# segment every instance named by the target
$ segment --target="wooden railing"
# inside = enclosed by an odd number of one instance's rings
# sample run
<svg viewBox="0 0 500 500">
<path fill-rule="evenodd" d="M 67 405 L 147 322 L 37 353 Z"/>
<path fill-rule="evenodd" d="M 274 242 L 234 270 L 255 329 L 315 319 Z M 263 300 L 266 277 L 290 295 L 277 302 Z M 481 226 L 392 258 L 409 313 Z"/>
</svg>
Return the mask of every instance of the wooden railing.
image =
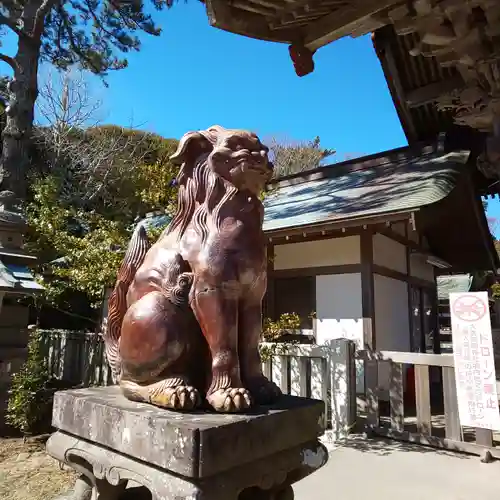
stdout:
<svg viewBox="0 0 500 500">
<path fill-rule="evenodd" d="M 453 354 L 432 354 L 386 351 L 374 352 L 365 350 L 356 352 L 357 358 L 364 361 L 365 371 L 367 427 L 373 433 L 416 443 L 479 455 L 486 461 L 492 457 L 500 458 L 500 449 L 493 446 L 493 434 L 491 430 L 476 428 L 465 428 L 460 425 L 454 366 Z M 390 413 L 388 426 L 382 425 L 379 407 L 381 392 L 379 382 L 379 366 L 389 363 L 389 401 Z M 404 365 L 414 366 L 415 420 L 405 418 L 404 378 Z M 433 425 L 430 376 L 430 368 L 440 371 L 440 382 L 442 389 L 442 408 L 439 412 L 445 425 L 438 421 Z"/>
<path fill-rule="evenodd" d="M 492 457 L 500 458 L 500 448 L 494 447 L 494 435 L 490 430 L 461 427 L 459 419 L 453 355 L 449 354 L 438 355 L 390 351 L 375 352 L 366 350 L 356 352 L 352 342 L 340 338 L 322 346 L 303 344 L 262 344 L 264 356 L 263 372 L 287 394 L 316 398 L 325 403 L 324 422 L 327 440 L 335 440 L 346 436 L 357 421 L 361 423 L 363 415 L 357 411 L 355 362 L 364 364 L 365 390 L 366 427 L 369 432 L 406 441 L 480 455 L 485 461 Z M 111 373 L 105 357 L 102 339 L 96 334 L 61 331 L 44 331 L 43 335 L 45 356 L 52 376 L 75 384 L 90 385 L 107 385 L 112 383 Z M 405 379 L 405 368 L 409 365 L 414 367 L 414 406 L 405 408 L 405 384 L 413 384 Z M 443 406 L 433 416 L 431 396 L 431 376 L 436 372 Z M 389 377 L 384 391 L 379 380 L 379 368 L 384 365 L 389 366 Z M 388 401 L 389 411 L 384 415 L 380 410 L 384 400 Z"/>
<path fill-rule="evenodd" d="M 322 346 L 303 344 L 263 344 L 263 351 L 267 353 L 267 359 L 263 363 L 264 373 L 279 386 L 284 393 L 299 396 L 309 397 L 321 400 L 325 402 L 324 425 L 327 430 L 327 438 L 332 440 L 346 435 L 355 423 L 356 411 L 354 353 L 354 343 L 340 338 Z M 59 331 L 42 331 L 43 347 L 49 371 L 52 377 L 74 384 L 88 385 L 112 385 L 111 373 L 104 352 L 104 343 L 98 334 L 57 330 Z"/>
<path fill-rule="evenodd" d="M 263 370 L 266 376 L 278 385 L 283 393 L 322 400 L 325 404 L 324 423 L 328 440 L 336 440 L 348 434 L 355 422 L 356 414 L 354 343 L 344 339 L 339 339 L 322 346 L 299 344 L 262 344 L 264 353 L 275 352 L 263 362 Z"/>
</svg>

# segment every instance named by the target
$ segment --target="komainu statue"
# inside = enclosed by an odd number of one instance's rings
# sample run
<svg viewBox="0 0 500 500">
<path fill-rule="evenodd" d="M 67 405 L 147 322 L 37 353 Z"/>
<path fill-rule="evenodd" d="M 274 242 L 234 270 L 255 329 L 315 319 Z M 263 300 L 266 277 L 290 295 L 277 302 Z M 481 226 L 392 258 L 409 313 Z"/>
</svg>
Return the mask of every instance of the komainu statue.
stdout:
<svg viewBox="0 0 500 500">
<path fill-rule="evenodd" d="M 129 399 L 177 410 L 190 410 L 208 403 L 215 411 L 228 412 L 242 411 L 254 404 L 272 403 L 280 394 L 279 388 L 263 375 L 258 348 L 261 334 L 262 302 L 267 287 L 267 264 L 265 240 L 262 228 L 264 207 L 258 196 L 273 173 L 268 157 L 268 150 L 254 133 L 214 126 L 204 131 L 190 132 L 183 136 L 171 160 L 181 165 L 177 180 L 179 186 L 177 211 L 171 222 L 155 244 L 150 246 L 143 226 L 138 225 L 133 234 L 109 302 L 108 326 L 104 336 L 108 361 L 123 392 Z"/>
</svg>

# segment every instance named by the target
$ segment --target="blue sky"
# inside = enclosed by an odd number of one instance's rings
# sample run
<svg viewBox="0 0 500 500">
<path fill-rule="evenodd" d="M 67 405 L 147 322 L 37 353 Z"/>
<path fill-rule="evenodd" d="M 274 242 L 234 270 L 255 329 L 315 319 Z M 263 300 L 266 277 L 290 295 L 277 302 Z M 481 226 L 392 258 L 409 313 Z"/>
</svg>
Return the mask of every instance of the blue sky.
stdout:
<svg viewBox="0 0 500 500">
<path fill-rule="evenodd" d="M 186 4 L 182 2 L 157 17 L 164 30 L 160 38 L 143 37 L 143 50 L 129 56 L 129 69 L 111 75 L 108 80 L 110 87 L 106 93 L 107 120 L 121 124 L 131 123 L 169 137 L 178 137 L 188 130 L 207 127 L 215 123 L 230 127 L 250 128 L 264 137 L 273 134 L 299 140 L 311 139 L 319 134 L 324 146 L 338 149 L 340 158 L 346 154 L 361 155 L 404 145 L 406 140 L 402 131 L 369 37 L 343 40 L 318 51 L 315 58 L 316 68 L 314 73 L 303 78 L 296 77 L 285 45 L 258 41 L 227 33 L 209 26 L 203 3 L 191 1 Z"/>
<path fill-rule="evenodd" d="M 163 30 L 161 37 L 142 36 L 142 51 L 128 55 L 129 65 L 127 69 L 110 74 L 107 80 L 109 87 L 105 89 L 96 79 L 93 85 L 96 95 L 104 101 L 103 117 L 106 122 L 149 130 L 165 136 L 179 138 L 185 131 L 207 127 L 216 123 L 228 127 L 248 128 L 257 132 L 263 139 L 275 136 L 292 140 L 307 140 L 319 135 L 323 146 L 337 149 L 339 162 L 347 156 L 360 156 L 406 145 L 406 141 L 369 36 L 354 39 L 346 38 L 320 49 L 315 56 L 315 72 L 301 79 L 295 75 L 286 45 L 258 41 L 227 33 L 209 26 L 204 6 L 200 1 L 178 2 L 173 9 L 154 15 Z M 500 217 L 500 203 L 489 201 L 489 211 L 493 217 Z M 14 46 L 7 40 L 5 52 L 13 52 Z"/>
<path fill-rule="evenodd" d="M 109 89 L 94 85 L 96 92 L 105 102 L 105 121 L 121 125 L 131 125 L 156 132 L 167 137 L 179 137 L 188 130 L 204 128 L 216 123 L 229 127 L 250 128 L 263 136 L 276 135 L 298 140 L 312 139 L 318 134 L 324 146 L 337 149 L 339 156 L 368 154 L 407 144 L 400 126 L 377 58 L 369 36 L 357 39 L 345 39 L 319 50 L 315 56 L 316 69 L 313 74 L 300 78 L 295 75 L 286 45 L 263 42 L 227 33 L 209 26 L 203 3 L 196 0 L 178 2 L 172 9 L 153 15 L 163 30 L 161 37 L 141 36 L 142 51 L 128 54 L 129 65 L 127 69 L 110 74 L 107 79 Z M 8 53 L 15 48 L 8 45 Z"/>
</svg>

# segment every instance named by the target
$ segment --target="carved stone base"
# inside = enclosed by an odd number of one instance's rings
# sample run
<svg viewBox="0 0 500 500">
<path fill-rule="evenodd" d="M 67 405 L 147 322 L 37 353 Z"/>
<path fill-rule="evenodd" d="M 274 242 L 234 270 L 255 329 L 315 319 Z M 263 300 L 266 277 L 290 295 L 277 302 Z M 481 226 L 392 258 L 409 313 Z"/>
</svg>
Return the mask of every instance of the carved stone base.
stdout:
<svg viewBox="0 0 500 500">
<path fill-rule="evenodd" d="M 276 405 L 248 415 L 225 415 L 209 413 L 181 414 L 157 409 L 148 405 L 131 402 L 120 396 L 115 387 L 67 391 L 56 394 L 54 409 L 54 425 L 60 429 L 47 442 L 47 451 L 51 456 L 67 464 L 81 474 L 72 492 L 57 500 L 123 500 L 127 499 L 178 500 L 184 499 L 231 500 L 293 500 L 292 484 L 310 474 L 325 464 L 328 457 L 327 451 L 318 441 L 324 406 L 321 402 L 299 398 L 285 397 Z"/>
</svg>

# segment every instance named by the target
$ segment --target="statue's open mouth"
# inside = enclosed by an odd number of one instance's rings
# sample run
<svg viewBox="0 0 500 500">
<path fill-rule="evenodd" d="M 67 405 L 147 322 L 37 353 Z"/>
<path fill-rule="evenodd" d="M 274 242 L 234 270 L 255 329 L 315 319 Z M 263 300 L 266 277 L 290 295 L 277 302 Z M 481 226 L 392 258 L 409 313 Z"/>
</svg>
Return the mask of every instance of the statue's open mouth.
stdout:
<svg viewBox="0 0 500 500">
<path fill-rule="evenodd" d="M 264 159 L 257 161 L 251 156 L 246 156 L 240 159 L 237 163 L 237 165 L 244 168 L 245 170 L 261 174 L 262 175 L 269 175 L 272 170 L 268 161 L 264 161 Z"/>
</svg>

